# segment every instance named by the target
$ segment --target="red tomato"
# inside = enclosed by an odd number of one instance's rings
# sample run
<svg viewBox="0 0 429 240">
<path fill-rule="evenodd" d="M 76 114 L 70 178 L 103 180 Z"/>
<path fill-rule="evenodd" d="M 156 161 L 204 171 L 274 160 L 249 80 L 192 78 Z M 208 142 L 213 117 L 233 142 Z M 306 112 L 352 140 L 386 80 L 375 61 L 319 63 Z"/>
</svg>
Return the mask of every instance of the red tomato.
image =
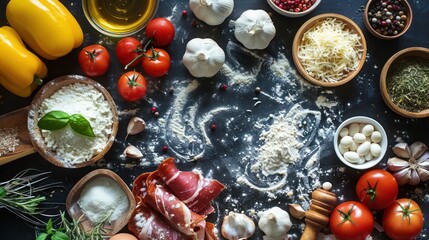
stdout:
<svg viewBox="0 0 429 240">
<path fill-rule="evenodd" d="M 349 201 L 339 204 L 333 211 L 330 216 L 329 223 L 330 229 L 338 239 L 353 240 L 363 240 L 367 238 L 372 232 L 374 224 L 374 220 L 373 216 L 371 212 L 366 206 L 359 202 L 355 201 Z"/>
<path fill-rule="evenodd" d="M 143 49 L 143 48 L 140 41 L 133 37 L 125 37 L 118 42 L 116 46 L 116 55 L 120 63 L 125 66 L 126 65 L 133 61 L 138 55 L 142 53 Z M 142 59 L 138 59 L 138 60 L 129 65 L 130 66 L 134 66 L 138 65 L 141 60 Z"/>
<path fill-rule="evenodd" d="M 370 170 L 363 174 L 359 179 L 356 185 L 356 193 L 361 202 L 371 209 L 377 210 L 382 209 L 388 207 L 395 202 L 398 192 L 398 185 L 396 180 L 393 175 L 386 171 L 381 169 L 373 169 L 375 170 Z"/>
<path fill-rule="evenodd" d="M 382 221 L 384 230 L 390 239 L 414 239 L 418 237 L 423 228 L 423 215 L 421 210 L 418 204 L 414 201 L 406 198 L 396 200 L 394 204 L 384 210 L 383 217 Z"/>
<path fill-rule="evenodd" d="M 170 56 L 165 50 L 157 48 L 152 48 L 154 49 L 151 49 L 146 52 L 146 57 L 142 61 L 142 65 L 143 69 L 149 76 L 156 77 L 160 77 L 165 75 L 168 71 L 170 67 Z"/>
<path fill-rule="evenodd" d="M 173 25 L 168 19 L 164 18 L 156 18 L 151 20 L 148 24 L 146 28 L 146 34 L 147 38 L 151 38 L 153 39 L 152 44 L 155 46 L 166 46 L 170 44 L 173 40 L 175 34 L 175 30 Z"/>
<path fill-rule="evenodd" d="M 118 83 L 118 89 L 119 93 L 124 100 L 127 101 L 134 102 L 132 101 L 137 101 L 141 99 L 145 96 L 146 92 L 146 81 L 142 74 L 139 73 L 134 71 L 130 71 L 125 73 L 119 78 Z"/>
<path fill-rule="evenodd" d="M 78 60 L 80 67 L 82 71 L 86 76 L 93 77 L 99 77 L 106 73 L 109 67 L 110 61 L 110 57 L 108 52 L 106 48 L 101 45 L 97 44 L 93 44 L 85 47 L 81 50 L 78 56 Z"/>
</svg>

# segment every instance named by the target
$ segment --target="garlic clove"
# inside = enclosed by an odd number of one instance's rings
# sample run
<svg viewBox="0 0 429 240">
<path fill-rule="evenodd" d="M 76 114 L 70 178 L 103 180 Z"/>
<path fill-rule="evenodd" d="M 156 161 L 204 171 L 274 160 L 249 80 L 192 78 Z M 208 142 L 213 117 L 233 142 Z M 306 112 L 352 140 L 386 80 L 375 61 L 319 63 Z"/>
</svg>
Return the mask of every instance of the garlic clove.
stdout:
<svg viewBox="0 0 429 240">
<path fill-rule="evenodd" d="M 410 148 L 411 152 L 411 156 L 415 159 L 417 159 L 424 153 L 428 150 L 427 146 L 423 143 L 419 141 L 415 141 L 417 142 L 412 143 L 409 148 Z"/>
<path fill-rule="evenodd" d="M 227 239 L 246 239 L 250 237 L 254 234 L 255 230 L 255 225 L 252 219 L 245 215 L 240 213 L 236 213 L 231 211 L 228 215 L 224 217 L 221 228 L 221 232 L 223 237 Z"/>
<path fill-rule="evenodd" d="M 392 157 L 394 158 L 389 158 L 387 162 L 387 166 L 389 170 L 394 171 L 398 171 L 409 167 L 410 166 L 409 162 L 404 160 L 397 157 Z"/>
<path fill-rule="evenodd" d="M 392 149 L 396 156 L 401 157 L 399 158 L 407 159 L 411 158 L 411 152 L 409 147 L 408 144 L 404 143 L 397 143 Z"/>
<path fill-rule="evenodd" d="M 417 170 L 421 181 L 425 181 L 429 180 L 429 170 L 422 168 L 418 168 Z"/>
<path fill-rule="evenodd" d="M 297 204 L 289 204 L 289 211 L 292 216 L 298 219 L 302 219 L 305 215 L 305 211 L 302 207 L 301 205 Z"/>
<path fill-rule="evenodd" d="M 399 185 L 404 185 L 410 181 L 411 177 L 411 172 L 409 168 L 404 168 L 406 169 L 403 169 L 394 173 L 393 174 L 393 175 L 397 181 Z"/>
<path fill-rule="evenodd" d="M 418 162 L 420 166 L 420 163 L 428 162 L 429 164 L 429 152 L 427 151 L 423 153 L 418 159 Z"/>
<path fill-rule="evenodd" d="M 409 182 L 408 183 L 408 184 L 413 185 L 418 185 L 420 182 L 420 178 L 418 172 L 414 169 L 410 169 L 410 175 L 411 177 Z"/>
<path fill-rule="evenodd" d="M 144 120 L 138 117 L 134 117 L 132 118 L 131 118 L 128 124 L 127 129 L 127 134 L 125 138 L 126 140 L 128 136 L 129 135 L 134 135 L 139 133 L 145 130 L 146 125 Z"/>
<path fill-rule="evenodd" d="M 282 209 L 278 207 L 274 207 L 261 212 L 259 212 L 258 215 L 260 218 L 258 222 L 258 227 L 266 234 L 266 238 L 263 239 L 286 239 L 287 234 L 290 229 L 292 225 L 291 221 L 288 213 Z"/>
<path fill-rule="evenodd" d="M 128 157 L 133 158 L 139 158 L 143 157 L 143 155 L 141 151 L 139 149 L 132 145 L 130 145 L 124 150 L 123 154 Z"/>
</svg>

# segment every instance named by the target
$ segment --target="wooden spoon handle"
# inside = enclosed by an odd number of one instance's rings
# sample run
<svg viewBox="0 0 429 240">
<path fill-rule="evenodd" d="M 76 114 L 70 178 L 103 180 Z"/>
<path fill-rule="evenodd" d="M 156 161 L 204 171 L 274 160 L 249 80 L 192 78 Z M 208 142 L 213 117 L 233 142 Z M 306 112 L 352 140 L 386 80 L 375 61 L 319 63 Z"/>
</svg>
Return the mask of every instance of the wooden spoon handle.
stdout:
<svg viewBox="0 0 429 240">
<path fill-rule="evenodd" d="M 0 116 L 0 129 L 5 128 L 17 128 L 19 133 L 18 137 L 19 141 L 19 145 L 16 147 L 14 152 L 10 152 L 0 157 L 0 165 L 2 165 L 22 157 L 26 156 L 35 152 L 34 148 L 31 142 L 30 137 L 28 130 L 27 123 L 27 119 L 29 107 L 25 107 L 14 111 Z"/>
</svg>

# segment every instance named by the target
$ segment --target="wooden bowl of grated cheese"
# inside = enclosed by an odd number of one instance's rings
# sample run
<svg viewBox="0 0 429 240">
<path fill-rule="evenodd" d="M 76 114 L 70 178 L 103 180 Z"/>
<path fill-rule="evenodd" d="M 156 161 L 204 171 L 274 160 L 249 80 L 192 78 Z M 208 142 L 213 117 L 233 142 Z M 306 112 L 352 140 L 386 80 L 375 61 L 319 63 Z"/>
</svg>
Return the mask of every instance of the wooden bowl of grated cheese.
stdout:
<svg viewBox="0 0 429 240">
<path fill-rule="evenodd" d="M 29 108 L 27 121 L 30 138 L 35 150 L 50 162 L 58 166 L 68 168 L 78 168 L 91 165 L 102 158 L 108 151 L 112 145 L 116 136 L 118 125 L 118 116 L 115 103 L 107 90 L 97 82 L 86 77 L 77 75 L 65 75 L 57 78 L 46 83 L 38 92 L 35 96 Z M 43 116 L 52 111 L 61 111 L 70 115 L 79 114 L 83 116 L 89 123 L 92 128 L 94 136 L 89 137 L 78 133 L 71 127 L 71 119 L 66 126 L 56 130 L 43 130 L 39 128 L 38 123 Z"/>
<path fill-rule="evenodd" d="M 297 32 L 293 41 L 292 53 L 294 62 L 298 71 L 305 79 L 314 84 L 325 87 L 335 87 L 346 83 L 352 80 L 359 72 L 365 63 L 367 48 L 365 37 L 359 26 L 350 19 L 340 14 L 329 13 L 316 16 L 305 22 Z"/>
</svg>

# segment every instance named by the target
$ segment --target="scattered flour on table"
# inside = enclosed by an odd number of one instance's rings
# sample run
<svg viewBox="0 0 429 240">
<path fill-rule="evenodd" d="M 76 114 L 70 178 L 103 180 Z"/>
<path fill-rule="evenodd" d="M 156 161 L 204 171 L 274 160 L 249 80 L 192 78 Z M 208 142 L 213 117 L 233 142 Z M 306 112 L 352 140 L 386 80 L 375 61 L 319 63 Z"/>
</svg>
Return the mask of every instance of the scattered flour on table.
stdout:
<svg viewBox="0 0 429 240">
<path fill-rule="evenodd" d="M 42 130 L 43 139 L 47 147 L 57 155 L 59 159 L 63 159 L 65 165 L 73 165 L 82 163 L 88 160 L 102 151 L 106 145 L 112 132 L 113 116 L 111 109 L 103 94 L 94 87 L 86 84 L 77 83 L 69 85 L 63 87 L 42 102 L 39 111 L 39 116 L 42 117 L 47 113 L 55 110 L 65 112 L 70 115 L 75 114 L 80 114 L 88 120 L 93 129 L 95 137 L 89 137 L 75 133 L 68 124 L 65 128 L 53 131 Z"/>
<path fill-rule="evenodd" d="M 19 134 L 19 129 L 15 127 L 13 128 L 0 128 L 0 157 L 9 153 L 10 152 L 14 152 L 16 148 L 17 147 L 18 147 L 20 142 L 18 138 Z"/>
</svg>

